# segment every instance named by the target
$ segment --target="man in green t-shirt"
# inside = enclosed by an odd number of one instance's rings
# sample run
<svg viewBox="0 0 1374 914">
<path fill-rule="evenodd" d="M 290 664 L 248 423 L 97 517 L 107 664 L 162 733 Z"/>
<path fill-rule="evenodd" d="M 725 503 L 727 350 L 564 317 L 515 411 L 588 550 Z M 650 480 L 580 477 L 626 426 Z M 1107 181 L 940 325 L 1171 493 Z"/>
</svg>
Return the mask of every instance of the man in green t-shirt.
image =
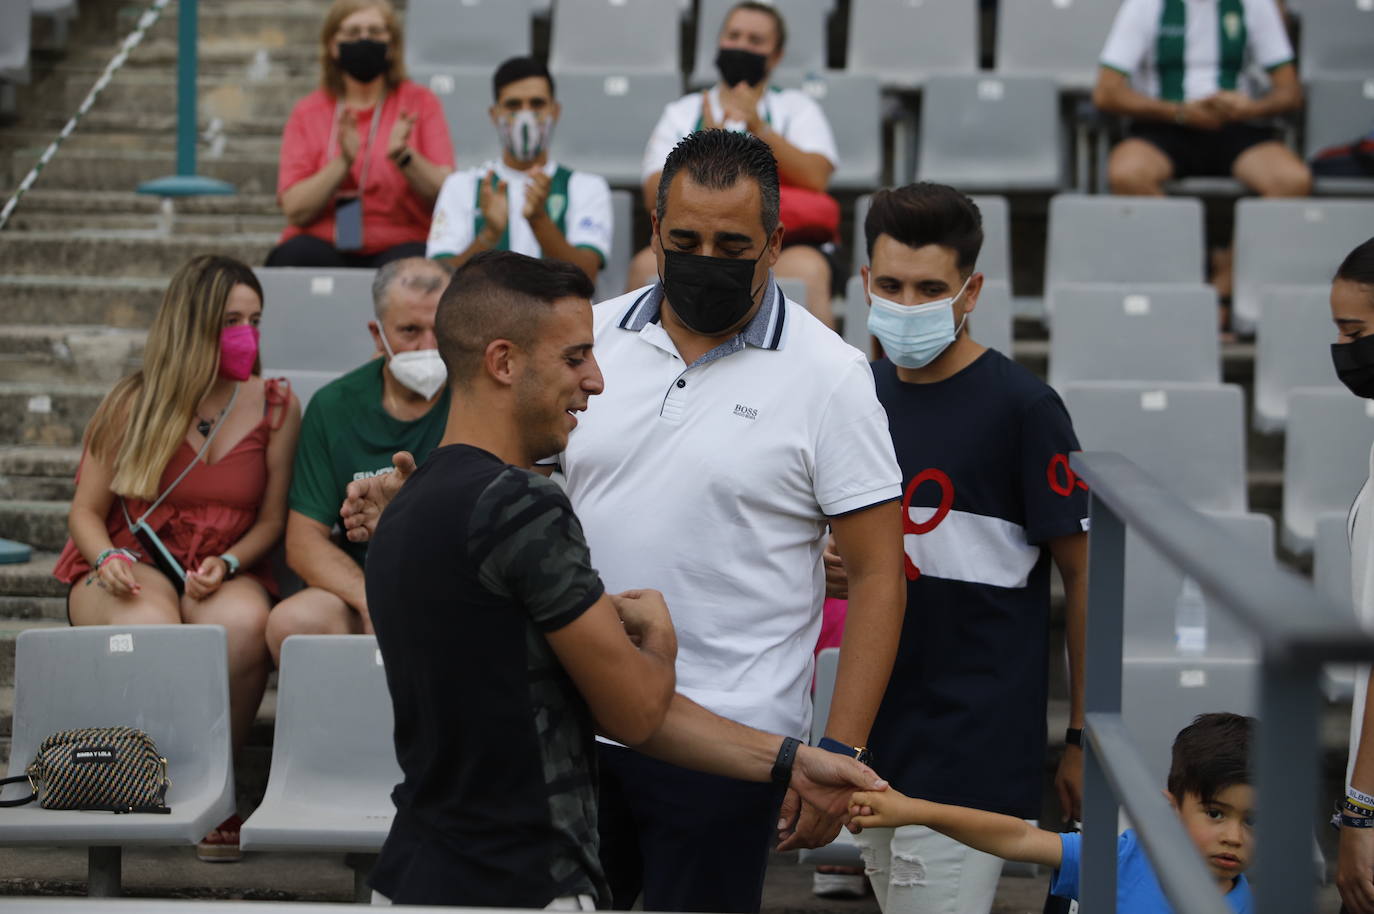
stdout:
<svg viewBox="0 0 1374 914">
<path fill-rule="evenodd" d="M 352 634 L 372 632 L 364 586 L 363 564 L 366 547 L 333 534 L 348 483 L 391 470 L 393 453 L 410 450 L 421 462 L 442 438 L 450 397 L 444 365 L 438 354 L 434 330 L 436 307 L 450 275 L 447 267 L 418 256 L 392 262 L 378 270 L 372 289 L 376 320 L 368 323 L 378 356 L 322 388 L 311 399 L 303 419 L 290 490 L 286 542 L 286 562 L 308 586 L 276 606 L 268 618 L 267 638 L 274 660 L 278 660 L 282 641 L 291 634 Z"/>
</svg>

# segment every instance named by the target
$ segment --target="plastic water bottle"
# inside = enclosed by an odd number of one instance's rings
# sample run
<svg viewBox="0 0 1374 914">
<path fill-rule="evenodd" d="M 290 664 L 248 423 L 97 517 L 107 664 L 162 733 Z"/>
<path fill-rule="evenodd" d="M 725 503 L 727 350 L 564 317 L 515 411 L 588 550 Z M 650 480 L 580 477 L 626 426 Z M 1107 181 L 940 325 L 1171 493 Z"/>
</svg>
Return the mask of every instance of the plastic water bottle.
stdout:
<svg viewBox="0 0 1374 914">
<path fill-rule="evenodd" d="M 1176 604 L 1176 648 L 1179 655 L 1186 656 L 1199 656 L 1205 652 L 1207 639 L 1206 620 L 1207 609 L 1204 597 L 1196 581 L 1185 577 L 1182 590 Z"/>
</svg>

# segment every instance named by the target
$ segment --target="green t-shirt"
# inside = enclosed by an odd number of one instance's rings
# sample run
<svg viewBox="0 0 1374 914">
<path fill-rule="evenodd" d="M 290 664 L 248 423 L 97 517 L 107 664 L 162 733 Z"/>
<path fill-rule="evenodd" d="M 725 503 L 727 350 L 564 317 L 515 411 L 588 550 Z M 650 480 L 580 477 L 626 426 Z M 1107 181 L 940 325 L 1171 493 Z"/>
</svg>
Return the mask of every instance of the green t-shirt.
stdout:
<svg viewBox="0 0 1374 914">
<path fill-rule="evenodd" d="M 339 521 L 339 512 L 348 483 L 392 470 L 392 456 L 399 450 L 410 451 L 420 464 L 443 438 L 451 395 L 447 387 L 427 414 L 413 421 L 397 420 L 382 407 L 384 359 L 374 359 L 320 389 L 309 401 L 302 423 L 289 496 L 290 509 L 331 527 Z M 361 567 L 366 553 L 366 545 L 344 541 L 342 547 Z"/>
</svg>

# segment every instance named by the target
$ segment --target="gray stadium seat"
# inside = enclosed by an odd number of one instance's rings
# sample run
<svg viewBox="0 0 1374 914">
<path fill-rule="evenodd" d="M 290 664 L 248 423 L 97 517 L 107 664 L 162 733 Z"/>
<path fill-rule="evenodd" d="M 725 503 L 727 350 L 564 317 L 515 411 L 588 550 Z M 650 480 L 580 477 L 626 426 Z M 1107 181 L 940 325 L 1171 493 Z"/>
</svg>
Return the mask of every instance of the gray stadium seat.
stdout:
<svg viewBox="0 0 1374 914">
<path fill-rule="evenodd" d="M 115 857 L 100 864 L 92 853 L 92 876 L 106 875 L 105 889 L 118 891 L 118 849 L 124 846 L 194 845 L 235 809 L 229 730 L 227 644 L 223 627 L 206 625 L 90 626 L 29 630 L 19 634 L 15 648 L 13 729 L 8 770 L 10 777 L 22 774 L 43 739 L 58 730 L 83 727 L 132 726 L 148 733 L 169 763 L 168 815 L 126 815 L 42 809 L 35 804 L 5 810 L 0 819 L 0 845 L 86 846 Z M 5 799 L 19 798 L 24 792 L 13 786 L 5 788 Z"/>
<path fill-rule="evenodd" d="M 1347 529 L 1348 511 L 1320 513 L 1316 518 L 1313 554 L 1313 583 L 1315 588 L 1338 606 L 1354 612 L 1351 581 L 1351 557 Z"/>
<path fill-rule="evenodd" d="M 1313 78 L 1307 81 L 1305 89 L 1305 156 L 1309 160 L 1322 150 L 1334 146 L 1349 144 L 1367 133 L 1374 122 L 1374 74 L 1362 77 Z M 1374 177 L 1330 177 L 1316 176 L 1315 193 L 1326 196 L 1363 195 L 1374 193 Z"/>
<path fill-rule="evenodd" d="M 846 342 L 863 352 L 866 357 L 871 357 L 871 337 L 867 329 L 868 306 L 865 297 L 862 277 L 857 275 L 849 278 L 846 285 L 845 303 L 843 312 L 842 335 Z"/>
<path fill-rule="evenodd" d="M 0 82 L 27 84 L 30 77 L 30 64 L 31 16 L 30 0 L 8 0 L 0 5 Z"/>
<path fill-rule="evenodd" d="M 998 11 L 995 68 L 999 74 L 1040 75 L 1053 78 L 1061 90 L 1087 91 L 1096 83 L 1099 58 L 1119 4 L 1093 0 L 1011 0 L 1000 4 Z"/>
<path fill-rule="evenodd" d="M 977 71 L 979 38 L 978 5 L 967 0 L 925 0 L 915 3 L 910 0 L 866 0 L 851 4 L 846 60 L 848 72 L 875 76 L 888 89 L 918 89 L 930 75 L 940 73 L 972 73 Z"/>
<path fill-rule="evenodd" d="M 1329 284 L 1341 261 L 1356 246 L 1374 236 L 1374 201 L 1307 199 L 1244 199 L 1237 203 L 1235 215 L 1233 322 L 1242 331 L 1253 329 L 1259 318 L 1261 289 L 1273 284 Z"/>
<path fill-rule="evenodd" d="M 632 256 L 633 210 L 633 196 L 629 191 L 615 190 L 611 194 L 611 202 L 614 231 L 607 263 L 598 275 L 596 286 L 596 301 L 603 301 L 623 293 L 627 279 L 628 267 Z"/>
<path fill-rule="evenodd" d="M 1161 484 L 1165 485 L 1198 510 L 1238 513 L 1246 510 L 1244 399 L 1242 389 L 1235 385 L 1150 384 L 1125 382 L 1085 382 L 1066 384 L 1061 391 L 1084 451 L 1114 451 L 1125 455 Z"/>
<path fill-rule="evenodd" d="M 1050 338 L 1049 382 L 1055 387 L 1075 381 L 1162 381 L 1215 384 L 1220 382 L 1220 361 L 1216 329 L 1217 297 L 1214 289 L 1208 285 L 1174 286 L 1091 284 L 1064 284 L 1057 287 L 1053 328 Z"/>
<path fill-rule="evenodd" d="M 921 106 L 917 171 L 918 180 L 949 184 L 967 192 L 994 190 L 1051 191 L 1061 188 L 1065 174 L 1063 132 L 1060 122 L 1058 96 L 1054 82 L 1048 77 L 983 75 L 933 75 L 925 81 Z"/>
<path fill-rule="evenodd" d="M 1051 199 L 1045 277 L 1047 308 L 1052 311 L 1056 286 L 1065 283 L 1136 283 L 1196 285 L 1203 283 L 1203 206 L 1197 199 L 1160 199 L 1062 194 Z"/>
<path fill-rule="evenodd" d="M 795 79 L 810 73 L 820 73 L 826 69 L 826 25 L 834 0 L 774 0 L 773 4 L 782 16 L 787 27 L 787 41 L 783 57 L 773 75 L 775 82 L 785 77 Z M 714 84 L 719 79 L 715 64 L 719 34 L 726 14 L 739 0 L 700 0 L 696 16 L 695 63 L 688 82 L 691 87 L 700 88 Z"/>
<path fill-rule="evenodd" d="M 504 60 L 519 55 L 528 55 L 531 50 L 531 14 L 526 4 L 509 0 L 409 0 L 406 12 L 407 37 L 406 46 L 406 63 L 409 68 L 424 67 L 447 68 L 458 66 L 483 70 L 489 75 Z"/>
<path fill-rule="evenodd" d="M 615 71 L 611 72 L 560 72 L 555 74 L 559 98 L 565 112 L 554 139 L 554 149 L 561 163 L 602 175 L 614 186 L 638 189 L 641 181 L 641 168 L 645 145 L 666 104 L 681 96 L 681 75 L 674 73 L 638 73 Z"/>
<path fill-rule="evenodd" d="M 297 397 L 303 412 L 315 394 L 324 386 L 341 376 L 344 372 L 284 369 L 264 370 L 264 377 L 283 377 L 289 382 L 292 391 Z"/>
<path fill-rule="evenodd" d="M 785 298 L 806 308 L 807 302 L 805 281 L 795 278 L 775 277 L 778 284 Z"/>
<path fill-rule="evenodd" d="M 1005 280 L 986 279 L 975 310 L 969 318 L 972 336 L 978 343 L 997 350 L 1008 357 L 1012 357 L 1012 334 L 1013 324 L 1010 287 Z M 868 305 L 865 298 L 862 278 L 854 275 L 847 282 L 844 310 L 843 335 L 846 341 L 866 354 L 870 354 L 870 336 L 867 330 Z"/>
<path fill-rule="evenodd" d="M 622 0 L 558 0 L 553 11 L 549 58 L 550 69 L 556 72 L 617 70 L 629 72 L 673 73 L 680 81 L 680 11 L 677 0 L 635 0 L 634 4 Z"/>
<path fill-rule="evenodd" d="M 1256 338 L 1254 407 L 1253 420 L 1256 429 L 1263 432 L 1280 432 L 1287 421 L 1289 391 L 1299 387 L 1335 387 L 1345 394 L 1334 372 L 1329 346 L 1337 339 L 1328 306 L 1330 287 L 1326 284 L 1311 286 L 1266 286 L 1260 294 L 1261 308 Z"/>
<path fill-rule="evenodd" d="M 376 853 L 387 836 L 395 808 L 389 794 L 402 777 L 393 743 L 393 713 L 380 653 L 372 635 L 297 635 L 283 642 L 271 770 L 263 802 L 242 826 L 241 843 L 245 850 L 274 850 Z"/>
<path fill-rule="evenodd" d="M 48 39 L 43 48 L 50 50 L 60 50 L 66 47 L 70 24 L 78 15 L 78 0 L 29 0 L 32 5 L 32 14 L 35 19 L 45 19 L 50 22 Z M 12 1 L 6 0 L 6 6 Z"/>
<path fill-rule="evenodd" d="M 1374 43 L 1374 6 L 1366 0 L 1307 0 L 1303 8 L 1299 58 L 1303 78 L 1336 75 L 1350 75 L 1369 76 L 1374 69 L 1369 52 Z"/>
<path fill-rule="evenodd" d="M 291 370 L 342 373 L 357 367 L 373 356 L 376 347 L 367 329 L 367 322 L 375 318 L 370 289 L 375 271 L 358 269 L 273 268 L 262 267 L 254 269 L 264 290 L 264 305 L 260 329 L 264 372 Z"/>
<path fill-rule="evenodd" d="M 1316 518 L 1328 512 L 1347 513 L 1368 474 L 1370 449 L 1374 441 L 1374 401 L 1357 398 L 1343 388 L 1299 388 L 1290 393 L 1288 433 L 1285 437 L 1283 501 L 1283 544 L 1298 555 L 1311 552 L 1316 534 Z"/>
<path fill-rule="evenodd" d="M 1008 201 L 1004 196 L 970 195 L 981 214 L 984 233 L 984 243 L 976 266 L 988 280 L 1010 280 L 1010 242 Z M 868 210 L 870 195 L 864 195 L 855 201 L 854 246 L 853 272 L 857 275 L 860 267 L 868 265 L 867 249 L 864 240 L 864 223 Z"/>
<path fill-rule="evenodd" d="M 870 190 L 881 184 L 883 167 L 882 146 L 881 91 L 877 80 L 870 76 L 856 75 L 839 71 L 831 71 L 802 78 L 784 75 L 775 81 L 778 85 L 800 88 L 812 97 L 822 108 L 833 132 L 841 164 L 831 176 L 829 186 L 831 190 Z"/>
<path fill-rule="evenodd" d="M 476 167 L 487 161 L 498 159 L 501 154 L 500 140 L 489 116 L 489 109 L 493 105 L 491 68 L 469 69 L 454 67 L 439 68 L 428 66 L 411 67 L 410 76 L 414 81 L 431 89 L 440 101 L 449 129 L 458 168 Z M 559 150 L 558 137 L 564 123 L 575 116 L 574 110 L 565 107 L 565 118 L 555 133 L 553 151 L 556 156 Z M 556 87 L 561 102 L 561 84 Z"/>
</svg>

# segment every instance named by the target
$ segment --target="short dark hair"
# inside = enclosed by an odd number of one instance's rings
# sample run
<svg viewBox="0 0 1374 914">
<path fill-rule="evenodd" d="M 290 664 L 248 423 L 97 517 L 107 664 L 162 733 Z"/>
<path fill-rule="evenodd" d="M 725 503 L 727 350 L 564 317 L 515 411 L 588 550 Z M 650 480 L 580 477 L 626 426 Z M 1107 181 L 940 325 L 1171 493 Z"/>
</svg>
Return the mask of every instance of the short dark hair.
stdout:
<svg viewBox="0 0 1374 914">
<path fill-rule="evenodd" d="M 530 347 L 551 304 L 565 298 L 591 299 L 595 287 L 580 269 L 563 261 L 538 259 L 510 251 L 488 251 L 478 254 L 458 269 L 442 294 L 437 308 L 435 330 L 440 354 L 453 381 L 464 387 L 480 369 L 487 346 L 494 340 L 507 339 L 524 348 Z"/>
<path fill-rule="evenodd" d="M 1197 716 L 1192 723 L 1179 732 L 1173 744 L 1171 765 L 1167 785 L 1169 791 L 1180 803 L 1186 794 L 1194 794 L 1203 802 L 1209 802 L 1229 786 L 1251 784 L 1250 749 L 1256 722 L 1254 718 L 1231 713 L 1208 713 Z"/>
<path fill-rule="evenodd" d="M 657 189 L 656 208 L 657 218 L 662 222 L 672 181 L 679 171 L 684 169 L 693 182 L 712 190 L 731 189 L 742 177 L 757 181 L 761 196 L 761 221 L 766 235 L 771 236 L 779 221 L 779 183 L 776 159 L 767 143 L 750 134 L 720 129 L 708 129 L 691 133 L 678 142 L 666 159 Z"/>
<path fill-rule="evenodd" d="M 775 50 L 780 53 L 786 48 L 787 31 L 784 18 L 775 6 L 755 0 L 743 0 L 731 7 L 721 22 L 720 30 L 723 32 L 725 26 L 734 13 L 741 10 L 753 11 L 765 14 L 772 18 L 775 26 L 777 41 Z"/>
<path fill-rule="evenodd" d="M 866 247 L 870 260 L 877 238 L 884 233 L 903 244 L 913 248 L 934 245 L 952 248 L 956 253 L 957 264 L 961 273 L 971 272 L 976 263 L 984 238 L 980 211 L 970 198 L 950 186 L 927 182 L 919 182 L 896 188 L 879 190 L 872 197 L 864 225 Z"/>
<path fill-rule="evenodd" d="M 1374 237 L 1358 246 L 1348 254 L 1341 264 L 1336 273 L 1335 280 L 1347 281 L 1365 285 L 1374 285 Z"/>
<path fill-rule="evenodd" d="M 555 82 L 546 65 L 535 57 L 519 56 L 508 59 L 499 65 L 493 76 L 493 100 L 499 100 L 500 91 L 510 83 L 532 77 L 543 77 L 548 83 L 551 97 L 556 97 Z"/>
</svg>

